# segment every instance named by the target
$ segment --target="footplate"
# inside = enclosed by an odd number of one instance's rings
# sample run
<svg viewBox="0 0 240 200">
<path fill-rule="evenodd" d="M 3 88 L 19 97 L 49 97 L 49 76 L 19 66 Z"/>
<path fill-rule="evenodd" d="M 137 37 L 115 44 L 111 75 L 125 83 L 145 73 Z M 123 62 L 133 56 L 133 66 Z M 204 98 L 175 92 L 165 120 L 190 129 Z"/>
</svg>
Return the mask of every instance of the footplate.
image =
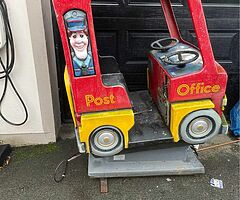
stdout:
<svg viewBox="0 0 240 200">
<path fill-rule="evenodd" d="M 141 91 L 137 92 L 134 92 L 130 93 L 130 99 L 132 100 L 133 108 L 135 116 L 135 124 L 133 128 L 131 130 L 129 134 L 129 147 L 133 146 L 140 145 L 147 143 L 151 143 L 155 142 L 157 143 L 170 140 L 171 142 L 172 140 L 172 136 L 168 128 L 161 117 L 157 108 L 153 103 L 149 94 L 148 91 Z"/>
</svg>

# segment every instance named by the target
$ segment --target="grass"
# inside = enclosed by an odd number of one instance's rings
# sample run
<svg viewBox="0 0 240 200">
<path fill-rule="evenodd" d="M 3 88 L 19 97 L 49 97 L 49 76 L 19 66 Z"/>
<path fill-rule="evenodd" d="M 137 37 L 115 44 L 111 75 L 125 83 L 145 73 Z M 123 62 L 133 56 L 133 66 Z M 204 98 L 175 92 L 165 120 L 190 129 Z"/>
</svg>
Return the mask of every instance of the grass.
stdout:
<svg viewBox="0 0 240 200">
<path fill-rule="evenodd" d="M 24 147 L 14 148 L 12 154 L 15 160 L 15 161 L 20 160 L 25 160 L 31 158 L 37 158 L 43 155 L 54 153 L 59 151 L 59 148 L 57 144 L 55 143 L 49 143 L 51 144 L 44 145 L 40 145 Z"/>
</svg>

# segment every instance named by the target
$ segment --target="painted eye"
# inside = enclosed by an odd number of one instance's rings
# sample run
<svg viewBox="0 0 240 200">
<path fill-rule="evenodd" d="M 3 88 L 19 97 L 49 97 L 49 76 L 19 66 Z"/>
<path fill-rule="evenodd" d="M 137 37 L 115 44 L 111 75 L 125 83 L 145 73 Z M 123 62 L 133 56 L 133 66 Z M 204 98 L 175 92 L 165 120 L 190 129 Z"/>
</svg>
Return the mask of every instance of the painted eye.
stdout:
<svg viewBox="0 0 240 200">
<path fill-rule="evenodd" d="M 82 34 L 80 34 L 80 38 L 83 38 L 85 36 Z"/>
<path fill-rule="evenodd" d="M 71 36 L 75 39 L 78 37 L 76 36 L 78 35 L 74 34 Z"/>
</svg>

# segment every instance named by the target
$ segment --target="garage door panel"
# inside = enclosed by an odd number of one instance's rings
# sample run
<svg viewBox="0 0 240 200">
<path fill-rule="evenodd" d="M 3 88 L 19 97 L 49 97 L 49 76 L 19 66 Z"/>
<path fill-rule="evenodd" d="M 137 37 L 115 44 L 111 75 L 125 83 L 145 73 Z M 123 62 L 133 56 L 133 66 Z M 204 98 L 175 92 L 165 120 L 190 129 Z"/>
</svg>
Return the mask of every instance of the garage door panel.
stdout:
<svg viewBox="0 0 240 200">
<path fill-rule="evenodd" d="M 135 90 L 146 89 L 147 86 L 146 81 L 147 55 L 150 48 L 150 44 L 155 40 L 169 36 L 165 20 L 160 4 L 160 0 L 92 0 L 94 24 L 96 33 L 98 50 L 100 55 L 112 55 L 116 57 L 119 64 L 120 68 L 124 75 L 127 83 L 130 90 Z M 214 53 L 216 58 L 229 74 L 228 92 L 229 98 L 229 108 L 231 108 L 238 99 L 238 80 L 239 58 L 239 0 L 203 0 L 203 4 Z M 63 71 L 65 65 L 63 52 L 61 48 L 61 43 L 56 22 L 54 22 L 55 36 L 56 43 L 55 47 L 58 65 L 58 74 L 60 89 L 61 112 L 63 113 L 63 120 L 70 117 L 66 111 L 68 108 L 67 101 L 65 95 L 65 91 L 63 81 Z M 179 26 L 184 39 L 196 44 L 196 40 L 188 9 L 176 0 L 174 0 L 174 9 Z"/>
<path fill-rule="evenodd" d="M 147 59 L 146 59 L 142 61 L 137 60 L 135 61 L 130 61 L 126 62 L 126 66 L 123 71 L 122 69 L 122 73 L 126 74 L 127 73 L 144 73 L 146 76 L 146 71 L 148 63 Z M 136 80 L 134 81 L 138 81 L 140 80 Z"/>
<path fill-rule="evenodd" d="M 219 31 L 213 30 L 209 30 L 209 33 L 213 50 L 216 60 L 229 72 L 238 72 L 238 68 L 236 67 L 238 64 L 239 59 L 238 61 L 239 50 L 238 45 L 239 37 L 239 33 L 235 31 L 228 31 L 224 30 L 225 31 L 221 32 L 222 30 L 217 30 Z M 196 36 L 193 30 L 189 30 L 187 34 L 187 40 L 196 45 L 197 45 L 196 38 Z"/>
<path fill-rule="evenodd" d="M 146 74 L 144 73 L 125 73 L 124 76 L 125 79 L 129 89 L 132 90 L 133 87 L 136 87 L 136 85 L 146 88 L 147 79 L 146 78 Z"/>
<path fill-rule="evenodd" d="M 117 49 L 118 51 L 118 46 L 117 39 L 118 39 L 117 35 L 117 31 L 97 31 L 96 34 L 96 38 L 98 47 L 98 51 L 100 55 L 110 55 L 116 57 L 118 56 Z"/>
<path fill-rule="evenodd" d="M 226 92 L 228 100 L 228 104 L 226 108 L 226 112 L 224 113 L 229 114 L 230 109 L 236 104 L 239 99 L 239 73 L 233 73 L 229 72 L 228 75 L 228 81 L 227 88 Z"/>
<path fill-rule="evenodd" d="M 211 31 L 210 34 L 211 41 L 213 49 L 216 59 L 228 60 L 232 60 L 231 53 L 231 49 L 235 46 L 231 44 L 233 43 L 234 37 L 236 37 L 238 33 L 236 32 L 215 32 Z"/>
<path fill-rule="evenodd" d="M 92 4 L 93 6 L 98 5 L 107 6 L 120 5 L 122 1 L 120 0 L 92 0 Z"/>
<path fill-rule="evenodd" d="M 151 49 L 150 44 L 156 40 L 164 38 L 169 37 L 169 32 L 168 34 L 166 30 L 160 31 L 147 31 L 143 30 L 145 31 L 129 31 L 128 34 L 128 46 L 127 50 L 128 50 L 127 60 L 147 60 L 147 55 Z"/>
<path fill-rule="evenodd" d="M 147 5 L 152 6 L 150 5 L 154 6 L 152 5 L 156 6 L 160 6 L 160 0 L 128 0 L 128 5 Z M 177 0 L 172 0 L 171 2 L 179 4 L 181 3 Z"/>
</svg>

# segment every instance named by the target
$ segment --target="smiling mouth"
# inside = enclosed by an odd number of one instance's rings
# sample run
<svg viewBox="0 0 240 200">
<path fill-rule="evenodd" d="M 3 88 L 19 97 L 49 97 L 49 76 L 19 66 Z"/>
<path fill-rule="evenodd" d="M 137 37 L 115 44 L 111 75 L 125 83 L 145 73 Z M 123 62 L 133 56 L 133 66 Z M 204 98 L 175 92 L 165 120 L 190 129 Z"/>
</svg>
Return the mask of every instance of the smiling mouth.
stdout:
<svg viewBox="0 0 240 200">
<path fill-rule="evenodd" d="M 83 43 L 78 43 L 80 44 L 76 44 L 74 45 L 77 50 L 80 51 L 84 50 L 86 45 Z"/>
</svg>

